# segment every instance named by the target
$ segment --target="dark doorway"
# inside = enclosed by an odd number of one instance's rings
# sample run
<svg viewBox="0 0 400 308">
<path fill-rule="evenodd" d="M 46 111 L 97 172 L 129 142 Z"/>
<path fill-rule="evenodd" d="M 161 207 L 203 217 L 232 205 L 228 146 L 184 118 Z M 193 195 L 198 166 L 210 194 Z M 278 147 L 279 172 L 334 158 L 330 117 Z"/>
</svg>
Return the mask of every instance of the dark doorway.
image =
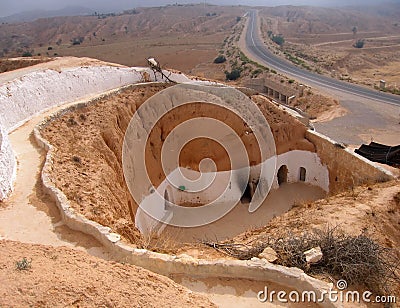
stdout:
<svg viewBox="0 0 400 308">
<path fill-rule="evenodd" d="M 250 203 L 252 198 L 252 190 L 250 186 L 250 183 L 248 182 L 245 190 L 240 200 L 242 204 L 243 203 Z"/>
<path fill-rule="evenodd" d="M 283 165 L 279 168 L 277 176 L 278 178 L 278 184 L 280 185 L 287 182 L 287 179 L 288 169 L 286 165 Z"/>
<path fill-rule="evenodd" d="M 164 210 L 169 210 L 170 208 L 170 200 L 169 195 L 167 189 L 166 189 L 164 193 Z"/>
<path fill-rule="evenodd" d="M 299 180 L 303 182 L 305 182 L 306 178 L 306 169 L 304 167 L 300 167 L 299 174 Z"/>
</svg>

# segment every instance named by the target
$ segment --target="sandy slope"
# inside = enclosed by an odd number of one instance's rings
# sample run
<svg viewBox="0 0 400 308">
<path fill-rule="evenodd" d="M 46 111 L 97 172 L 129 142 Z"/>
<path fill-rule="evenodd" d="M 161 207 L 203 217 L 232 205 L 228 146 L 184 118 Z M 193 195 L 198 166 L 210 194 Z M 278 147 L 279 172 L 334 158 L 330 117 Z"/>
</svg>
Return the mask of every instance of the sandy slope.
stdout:
<svg viewBox="0 0 400 308">
<path fill-rule="evenodd" d="M 85 253 L 63 247 L 58 248 L 48 247 L 41 245 L 31 245 L 7 241 L 0 241 L 0 306 L 5 307 L 125 307 L 211 307 L 215 306 L 205 298 L 175 283 L 167 278 L 135 266 L 102 260 L 91 256 Z M 31 266 L 26 270 L 16 270 L 16 263 L 24 258 L 31 262 Z"/>
</svg>

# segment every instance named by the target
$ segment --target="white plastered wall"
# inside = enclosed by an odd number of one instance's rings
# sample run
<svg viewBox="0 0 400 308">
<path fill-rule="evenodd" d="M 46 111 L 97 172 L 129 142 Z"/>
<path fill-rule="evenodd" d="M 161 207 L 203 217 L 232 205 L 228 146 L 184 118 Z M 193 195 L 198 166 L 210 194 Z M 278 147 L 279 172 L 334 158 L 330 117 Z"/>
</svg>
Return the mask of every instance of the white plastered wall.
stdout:
<svg viewBox="0 0 400 308">
<path fill-rule="evenodd" d="M 0 201 L 6 198 L 12 190 L 13 184 L 16 174 L 16 162 L 14 154 L 6 132 L 0 124 Z"/>
<path fill-rule="evenodd" d="M 306 174 L 305 183 L 307 183 L 322 188 L 324 191 L 329 192 L 329 172 L 327 166 L 323 165 L 320 159 L 316 153 L 305 151 L 296 150 L 288 152 L 278 155 L 275 180 L 274 179 L 273 188 L 279 188 L 277 173 L 281 166 L 286 165 L 288 169 L 287 178 L 287 183 L 294 183 L 300 181 L 300 168 L 302 167 L 306 169 Z"/>
<path fill-rule="evenodd" d="M 157 188 L 157 192 L 149 192 L 149 194 L 142 202 L 135 215 L 135 226 L 144 234 L 149 234 L 153 232 L 161 232 L 166 224 L 162 224 L 158 221 L 166 217 L 170 217 L 174 214 L 165 206 L 164 193 L 168 190 L 169 201 L 177 204 L 181 204 L 186 202 L 204 204 L 211 202 L 220 196 L 226 188 L 226 193 L 222 202 L 231 202 L 240 198 L 241 194 L 240 186 L 239 182 L 243 180 L 240 177 L 234 176 L 230 180 L 230 171 L 216 172 L 216 174 L 213 185 L 204 190 L 197 193 L 191 193 L 183 191 L 174 187 L 165 179 Z M 279 188 L 277 173 L 281 166 L 286 165 L 288 170 L 287 179 L 287 183 L 295 183 L 300 181 L 300 168 L 303 167 L 306 171 L 305 183 L 319 187 L 328 193 L 329 191 L 329 172 L 327 166 L 322 165 L 321 161 L 316 153 L 305 151 L 295 150 L 278 155 L 272 189 Z M 190 180 L 184 181 L 180 180 L 179 185 L 184 186 L 186 190 L 193 191 L 197 191 L 197 187 L 192 184 Z M 196 179 L 200 177 L 200 172 L 185 169 L 184 172 L 188 178 Z M 157 220 L 146 214 L 146 207 L 158 208 Z M 168 177 L 172 182 L 176 183 L 175 178 L 180 178 L 177 168 Z M 250 170 L 250 180 L 254 180 L 259 169 Z M 203 184 L 200 180 L 199 185 Z"/>
<path fill-rule="evenodd" d="M 70 67 L 59 71 L 47 69 L 35 71 L 0 85 L 0 121 L 1 133 L 0 138 L 1 142 L 0 161 L 0 200 L 4 200 L 11 192 L 16 171 L 16 161 L 8 138 L 8 134 L 36 115 L 54 107 L 86 98 L 103 93 L 109 90 L 132 84 L 155 79 L 153 72 L 146 68 L 130 68 L 107 66 Z M 169 78 L 177 82 L 193 82 L 184 74 L 172 73 Z M 157 73 L 157 80 L 162 81 L 161 75 Z"/>
</svg>

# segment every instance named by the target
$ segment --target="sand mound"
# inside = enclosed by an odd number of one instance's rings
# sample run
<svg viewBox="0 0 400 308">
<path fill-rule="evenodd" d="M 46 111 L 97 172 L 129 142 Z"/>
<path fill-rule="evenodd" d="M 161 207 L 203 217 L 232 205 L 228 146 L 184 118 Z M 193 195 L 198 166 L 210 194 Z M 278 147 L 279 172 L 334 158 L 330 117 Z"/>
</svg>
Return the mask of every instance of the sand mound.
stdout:
<svg viewBox="0 0 400 308">
<path fill-rule="evenodd" d="M 136 266 L 101 260 L 82 252 L 66 248 L 56 248 L 39 245 L 32 245 L 0 240 L 0 278 L 2 282 L 0 288 L 0 306 L 13 307 L 72 307 L 174 307 L 210 307 L 214 306 L 208 299 L 192 292 L 169 279 Z M 24 258 L 31 262 L 30 268 L 23 270 L 16 269 L 16 263 Z"/>
</svg>

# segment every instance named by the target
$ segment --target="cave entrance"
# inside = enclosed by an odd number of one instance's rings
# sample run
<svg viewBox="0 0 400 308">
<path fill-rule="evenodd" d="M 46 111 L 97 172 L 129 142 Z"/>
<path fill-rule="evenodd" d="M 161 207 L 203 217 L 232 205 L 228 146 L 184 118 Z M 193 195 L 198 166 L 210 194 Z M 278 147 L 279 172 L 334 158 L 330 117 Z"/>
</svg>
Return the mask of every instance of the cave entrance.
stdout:
<svg viewBox="0 0 400 308">
<path fill-rule="evenodd" d="M 164 210 L 166 210 L 166 211 L 171 209 L 171 203 L 174 203 L 172 199 L 173 193 L 172 195 L 171 187 L 169 186 L 165 189 L 164 194 Z"/>
<path fill-rule="evenodd" d="M 281 185 L 287 182 L 287 179 L 288 169 L 286 165 L 283 165 L 279 168 L 277 176 L 278 178 L 278 184 Z"/>
<path fill-rule="evenodd" d="M 305 182 L 306 178 L 306 169 L 304 167 L 300 167 L 299 174 L 299 179 L 301 182 Z"/>
<path fill-rule="evenodd" d="M 252 198 L 252 191 L 251 184 L 249 181 L 246 186 L 245 190 L 240 200 L 242 204 L 243 203 L 250 203 Z"/>
</svg>

